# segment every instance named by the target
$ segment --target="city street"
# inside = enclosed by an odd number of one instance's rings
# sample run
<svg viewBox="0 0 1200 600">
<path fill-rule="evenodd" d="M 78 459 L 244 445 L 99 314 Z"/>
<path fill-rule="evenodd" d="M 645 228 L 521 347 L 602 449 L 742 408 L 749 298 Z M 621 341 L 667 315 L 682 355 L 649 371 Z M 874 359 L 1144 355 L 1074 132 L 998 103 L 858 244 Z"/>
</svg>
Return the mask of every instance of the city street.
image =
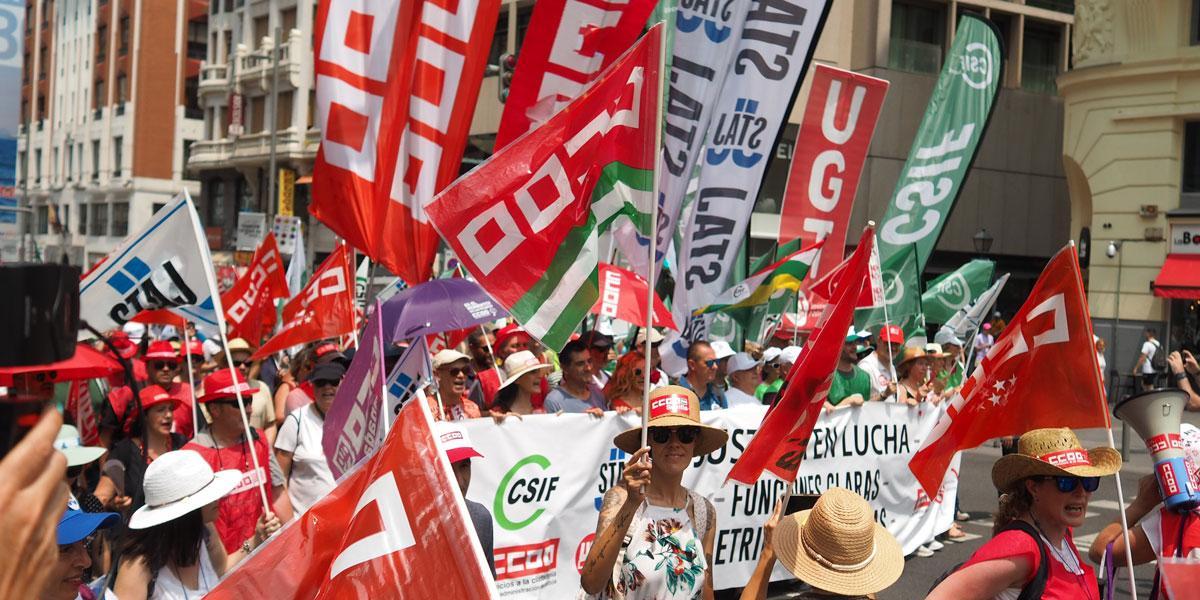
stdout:
<svg viewBox="0 0 1200 600">
<path fill-rule="evenodd" d="M 898 582 L 878 596 L 878 600 L 910 600 L 924 597 L 934 581 L 949 569 L 968 559 L 974 551 L 989 539 L 992 525 L 991 513 L 996 508 L 996 495 L 990 479 L 991 466 L 1001 455 L 999 445 L 989 444 L 963 454 L 962 465 L 963 481 L 959 488 L 961 508 L 971 515 L 971 520 L 960 524 L 968 534 L 968 539 L 960 543 L 947 543 L 945 548 L 929 558 L 911 558 L 907 560 L 904 573 Z M 1115 486 L 1110 479 L 1103 482 L 1089 504 L 1087 525 L 1075 533 L 1077 547 L 1085 554 L 1096 534 L 1105 526 L 1118 518 L 1118 504 Z M 1148 456 L 1137 435 L 1130 430 L 1128 459 L 1119 475 L 1127 503 L 1136 491 L 1138 479 L 1152 471 Z M 1147 598 L 1154 576 L 1152 564 L 1136 568 L 1139 598 Z M 1084 447 L 1090 448 L 1106 444 L 1107 438 L 1102 429 L 1079 431 Z M 771 598 L 783 599 L 795 596 L 794 585 L 778 584 L 772 588 Z M 1127 575 L 1123 570 L 1118 572 L 1117 598 L 1127 597 L 1128 583 Z M 1186 422 L 1200 425 L 1200 415 L 1189 414 L 1184 417 Z M 1121 443 L 1121 426 L 1119 420 L 1114 431 L 1118 448 Z"/>
</svg>

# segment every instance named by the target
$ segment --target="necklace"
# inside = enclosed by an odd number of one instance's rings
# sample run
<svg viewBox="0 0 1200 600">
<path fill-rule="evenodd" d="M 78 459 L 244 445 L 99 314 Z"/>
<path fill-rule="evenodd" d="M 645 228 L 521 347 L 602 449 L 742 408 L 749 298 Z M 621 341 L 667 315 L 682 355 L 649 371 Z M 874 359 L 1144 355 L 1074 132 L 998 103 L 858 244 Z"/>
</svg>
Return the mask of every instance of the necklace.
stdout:
<svg viewBox="0 0 1200 600">
<path fill-rule="evenodd" d="M 1050 543 L 1043 529 L 1037 519 L 1031 513 L 1030 518 L 1043 540 L 1059 562 L 1064 566 L 1064 569 L 1071 573 L 1074 577 L 1076 585 L 1083 591 L 1084 596 L 1090 600 L 1092 597 L 1090 588 L 1086 584 L 1084 573 L 1081 563 L 1075 554 L 1068 549 L 1065 553 L 1071 556 L 1072 560 L 1069 564 L 1065 556 L 1060 550 Z M 1062 541 L 1065 545 L 1067 541 L 1065 534 Z"/>
</svg>

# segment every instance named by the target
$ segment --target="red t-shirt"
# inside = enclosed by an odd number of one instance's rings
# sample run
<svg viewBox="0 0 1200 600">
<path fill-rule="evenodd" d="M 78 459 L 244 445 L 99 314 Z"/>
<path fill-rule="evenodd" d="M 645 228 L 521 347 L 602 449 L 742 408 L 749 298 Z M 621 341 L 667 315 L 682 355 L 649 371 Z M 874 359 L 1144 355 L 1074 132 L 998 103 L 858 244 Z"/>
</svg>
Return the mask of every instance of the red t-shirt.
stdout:
<svg viewBox="0 0 1200 600">
<path fill-rule="evenodd" d="M 1062 600 L 1099 599 L 1099 591 L 1094 569 L 1083 561 L 1074 545 L 1072 532 L 1068 529 L 1066 536 L 1067 545 L 1076 562 L 1082 567 L 1082 574 L 1069 572 L 1055 555 L 1055 550 L 1062 554 L 1062 548 L 1054 549 L 1047 545 L 1047 555 L 1050 561 L 1048 577 L 1045 590 L 1042 596 L 1043 600 Z M 1022 585 L 1029 583 L 1035 576 L 1040 563 L 1040 554 L 1037 543 L 1030 535 L 1021 531 L 1004 531 L 983 545 L 961 568 L 990 560 L 1007 558 L 1022 557 L 1029 561 L 1031 568 L 1028 578 Z"/>
<path fill-rule="evenodd" d="M 234 489 L 219 501 L 217 518 L 215 526 L 227 552 L 235 552 L 255 531 L 255 526 L 263 511 L 259 486 L 264 485 L 268 499 L 272 494 L 271 459 L 266 441 L 261 431 L 255 429 L 254 452 L 258 457 L 259 471 L 254 470 L 253 461 L 248 452 L 248 446 L 244 442 L 230 447 L 216 448 L 211 436 L 205 433 L 186 445 L 184 449 L 197 451 L 215 471 L 234 469 L 242 472 L 242 478 Z"/>
</svg>

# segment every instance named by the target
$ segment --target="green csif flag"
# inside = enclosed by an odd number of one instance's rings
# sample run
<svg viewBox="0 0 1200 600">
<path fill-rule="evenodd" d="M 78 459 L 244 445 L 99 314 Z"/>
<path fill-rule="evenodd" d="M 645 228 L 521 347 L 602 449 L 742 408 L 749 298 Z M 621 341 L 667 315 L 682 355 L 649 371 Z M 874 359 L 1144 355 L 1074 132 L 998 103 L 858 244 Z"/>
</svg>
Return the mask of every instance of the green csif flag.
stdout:
<svg viewBox="0 0 1200 600">
<path fill-rule="evenodd" d="M 954 271 L 942 275 L 929 284 L 921 299 L 922 306 L 926 317 L 931 322 L 943 324 L 948 322 L 958 310 L 968 305 L 980 296 L 990 285 L 995 266 L 993 261 L 975 258 Z"/>
<path fill-rule="evenodd" d="M 889 258 L 883 260 L 881 267 L 885 301 L 887 306 L 886 321 L 891 324 L 900 325 L 907 338 L 924 327 L 924 318 L 922 311 L 919 271 L 917 265 L 917 250 L 915 246 L 909 245 L 901 248 Z M 884 307 L 857 309 L 855 316 L 855 326 L 860 329 L 869 329 L 874 332 L 885 323 L 885 314 Z"/>
<path fill-rule="evenodd" d="M 881 258 L 886 261 L 903 248 L 915 244 L 918 252 L 917 271 L 922 272 L 959 194 L 989 120 L 1003 75 L 1003 54 L 996 26 L 980 16 L 967 14 L 960 19 L 953 42 L 879 229 L 879 246 Z"/>
</svg>

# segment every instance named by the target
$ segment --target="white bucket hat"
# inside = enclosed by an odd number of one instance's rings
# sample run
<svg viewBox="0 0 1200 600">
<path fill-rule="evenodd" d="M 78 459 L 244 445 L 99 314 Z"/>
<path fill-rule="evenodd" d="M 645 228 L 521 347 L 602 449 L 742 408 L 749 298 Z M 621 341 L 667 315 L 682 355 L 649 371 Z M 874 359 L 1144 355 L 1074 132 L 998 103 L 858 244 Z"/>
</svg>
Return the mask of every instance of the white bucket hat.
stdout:
<svg viewBox="0 0 1200 600">
<path fill-rule="evenodd" d="M 105 448 L 88 446 L 84 445 L 77 428 L 71 425 L 62 425 L 54 443 L 55 449 L 67 458 L 68 467 L 81 466 L 95 461 L 107 451 Z"/>
<path fill-rule="evenodd" d="M 190 450 L 179 450 L 165 453 L 152 462 L 146 469 L 144 480 L 145 505 L 132 514 L 129 524 L 130 529 L 144 529 L 168 522 L 223 498 L 237 486 L 242 474 L 236 470 L 224 470 L 214 473 L 211 467 L 198 452 Z"/>
<path fill-rule="evenodd" d="M 523 375 L 532 371 L 540 369 L 552 369 L 553 365 L 541 362 L 531 351 L 526 350 L 513 353 L 505 359 L 503 367 L 507 377 L 501 384 L 500 390 L 514 383 Z"/>
</svg>

